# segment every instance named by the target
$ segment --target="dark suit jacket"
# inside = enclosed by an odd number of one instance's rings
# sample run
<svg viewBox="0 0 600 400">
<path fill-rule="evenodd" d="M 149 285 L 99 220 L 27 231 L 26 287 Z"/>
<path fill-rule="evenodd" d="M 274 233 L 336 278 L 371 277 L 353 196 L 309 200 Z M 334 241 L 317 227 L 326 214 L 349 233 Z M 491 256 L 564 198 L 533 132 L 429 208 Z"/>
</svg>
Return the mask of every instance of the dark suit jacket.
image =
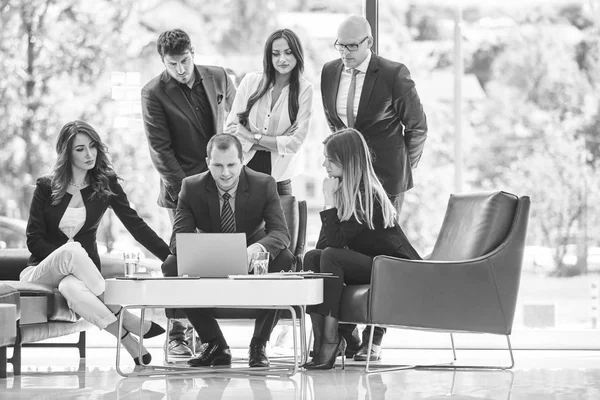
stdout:
<svg viewBox="0 0 600 400">
<path fill-rule="evenodd" d="M 316 248 L 323 249 L 327 247 L 346 248 L 356 252 L 374 257 L 378 255 L 387 255 L 407 259 L 422 259 L 410 243 L 399 225 L 389 228 L 384 228 L 381 208 L 378 203 L 374 208 L 374 230 L 369 229 L 367 225 L 359 223 L 354 217 L 346 221 L 340 221 L 337 214 L 337 208 L 326 209 L 320 213 L 322 224 L 320 235 Z"/>
<path fill-rule="evenodd" d="M 115 195 L 106 200 L 94 199 L 90 198 L 93 193 L 91 186 L 82 189 L 81 193 L 86 209 L 86 220 L 83 226 L 75 236 L 74 240 L 80 243 L 96 266 L 101 269 L 100 260 L 97 249 L 96 234 L 101 220 L 108 207 L 112 208 L 115 213 L 134 238 L 163 262 L 170 253 L 167 245 L 138 215 L 130 206 L 126 195 L 115 177 L 109 179 L 109 186 Z M 69 193 L 65 194 L 60 204 L 53 206 L 51 202 L 51 181 L 49 176 L 38 178 L 30 209 L 30 214 L 26 231 L 28 248 L 31 253 L 28 265 L 36 265 L 44 259 L 55 250 L 67 242 L 68 238 L 59 228 L 59 224 L 65 212 L 72 197 Z"/>
<path fill-rule="evenodd" d="M 258 242 L 270 253 L 271 259 L 275 258 L 281 251 L 289 246 L 290 238 L 275 181 L 271 176 L 243 167 L 236 192 L 235 203 L 235 210 L 236 232 L 245 232 L 248 245 Z M 174 222 L 171 240 L 171 252 L 176 255 L 176 234 L 182 232 L 194 232 L 198 230 L 208 233 L 217 233 L 221 232 L 219 192 L 209 171 L 184 179 Z"/>
<path fill-rule="evenodd" d="M 385 190 L 390 195 L 396 195 L 404 192 L 413 187 L 412 169 L 416 167 L 422 153 L 427 133 L 427 122 L 421 103 L 408 69 L 402 64 L 372 54 L 362 90 L 354 128 L 361 132 L 374 154 L 373 164 L 376 173 L 382 182 Z M 346 127 L 338 115 L 336 107 L 337 95 L 341 73 L 344 67 L 342 61 L 340 59 L 326 63 L 322 70 L 321 85 L 323 103 L 327 121 L 332 131 L 336 131 Z"/>
<path fill-rule="evenodd" d="M 207 170 L 206 161 L 206 146 L 210 138 L 218 133 L 222 133 L 226 114 L 231 108 L 236 91 L 233 83 L 222 67 L 197 65 L 208 100 L 210 104 L 214 123 L 214 130 L 204 135 L 200 134 L 200 122 L 196 114 L 176 80 L 172 79 L 166 71 L 148 82 L 142 89 L 142 111 L 145 129 L 150 148 L 151 159 L 161 178 L 161 182 L 158 206 L 175 209 L 181 184 L 184 178 Z"/>
</svg>

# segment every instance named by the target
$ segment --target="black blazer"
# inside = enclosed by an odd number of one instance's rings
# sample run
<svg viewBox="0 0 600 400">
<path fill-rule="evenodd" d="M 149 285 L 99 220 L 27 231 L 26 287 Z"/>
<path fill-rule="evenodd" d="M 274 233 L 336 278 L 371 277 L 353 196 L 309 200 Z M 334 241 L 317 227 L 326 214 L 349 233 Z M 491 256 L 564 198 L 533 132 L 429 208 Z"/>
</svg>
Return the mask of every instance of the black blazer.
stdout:
<svg viewBox="0 0 600 400">
<path fill-rule="evenodd" d="M 289 246 L 290 238 L 274 178 L 269 175 L 253 171 L 243 166 L 240 176 L 235 199 L 235 210 L 236 232 L 245 232 L 248 245 L 258 242 L 270 253 L 271 259 L 275 258 L 281 251 Z M 217 233 L 221 232 L 219 193 L 211 173 L 207 171 L 184 179 L 173 226 L 173 233 L 171 239 L 171 252 L 176 255 L 176 233 L 195 232 Z"/>
<path fill-rule="evenodd" d="M 427 133 L 426 117 L 409 70 L 402 64 L 388 60 L 372 53 L 362 90 L 354 128 L 361 132 L 374 154 L 373 166 L 388 195 L 396 195 L 404 192 L 413 187 L 412 168 L 416 167 L 423 151 Z M 336 105 L 338 91 L 341 74 L 344 67 L 342 61 L 340 59 L 326 63 L 322 70 L 321 83 L 322 98 L 327 121 L 332 131 L 336 131 L 346 127 L 338 115 Z"/>
<path fill-rule="evenodd" d="M 343 248 L 374 257 L 378 255 L 385 255 L 408 259 L 422 259 L 410 243 L 399 225 L 384 229 L 381 207 L 377 205 L 374 209 L 374 230 L 369 229 L 366 224 L 361 224 L 353 217 L 346 221 L 340 221 L 337 214 L 337 208 L 326 209 L 320 213 L 322 225 L 316 248 L 321 249 L 328 247 Z"/>
<path fill-rule="evenodd" d="M 115 213 L 135 239 L 158 258 L 164 261 L 170 253 L 167 245 L 138 215 L 130 206 L 126 195 L 115 177 L 109 179 L 109 186 L 115 195 L 106 200 L 94 199 L 90 198 L 93 192 L 91 186 L 82 189 L 81 193 L 86 209 L 86 220 L 83 226 L 75 236 L 74 240 L 80 243 L 96 266 L 101 269 L 100 258 L 97 250 L 96 235 L 101 219 L 109 206 Z M 66 193 L 60 204 L 53 206 L 51 202 L 51 180 L 49 176 L 38 178 L 30 209 L 30 214 L 26 232 L 28 249 L 32 253 L 27 265 L 36 265 L 44 259 L 55 250 L 67 242 L 68 238 L 58 227 L 71 199 L 72 195 Z"/>
<path fill-rule="evenodd" d="M 200 121 L 176 80 L 172 79 L 166 71 L 148 82 L 141 91 L 142 111 L 146 135 L 149 143 L 151 159 L 160 176 L 161 181 L 158 206 L 175 209 L 181 184 L 184 178 L 207 170 L 206 161 L 206 146 L 210 138 L 223 130 L 226 113 L 230 111 L 236 93 L 235 86 L 223 67 L 196 65 L 211 108 L 214 129 L 204 135 L 200 134 Z"/>
</svg>

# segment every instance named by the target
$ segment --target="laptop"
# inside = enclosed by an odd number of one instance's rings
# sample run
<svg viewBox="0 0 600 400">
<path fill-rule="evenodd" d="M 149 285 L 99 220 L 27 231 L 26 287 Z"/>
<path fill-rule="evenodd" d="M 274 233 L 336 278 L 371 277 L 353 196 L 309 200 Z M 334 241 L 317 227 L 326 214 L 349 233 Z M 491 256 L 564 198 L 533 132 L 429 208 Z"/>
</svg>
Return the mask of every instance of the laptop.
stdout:
<svg viewBox="0 0 600 400">
<path fill-rule="evenodd" d="M 231 275 L 248 275 L 248 265 L 245 233 L 177 233 L 176 237 L 178 273 L 179 277 L 225 278 Z"/>
</svg>

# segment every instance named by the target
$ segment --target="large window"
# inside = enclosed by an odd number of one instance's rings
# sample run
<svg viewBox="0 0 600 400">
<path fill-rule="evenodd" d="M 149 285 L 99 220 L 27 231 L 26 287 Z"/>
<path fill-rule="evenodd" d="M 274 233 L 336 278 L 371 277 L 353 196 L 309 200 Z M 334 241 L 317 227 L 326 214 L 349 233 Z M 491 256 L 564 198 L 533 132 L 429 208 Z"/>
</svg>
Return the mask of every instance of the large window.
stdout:
<svg viewBox="0 0 600 400">
<path fill-rule="evenodd" d="M 339 23 L 348 14 L 362 14 L 378 5 L 378 49 L 381 56 L 404 63 L 411 71 L 428 117 L 429 133 L 421 163 L 414 172 L 415 187 L 407 193 L 402 216 L 403 228 L 421 254 L 428 254 L 435 241 L 450 192 L 502 189 L 533 199 L 514 336 L 517 346 L 598 346 L 597 331 L 599 325 L 600 245 L 600 190 L 597 177 L 599 155 L 600 21 L 598 0 L 505 0 L 501 1 L 393 0 L 252 0 L 95 1 L 71 0 L 0 0 L 0 150 L 0 214 L 18 221 L 16 229 L 27 219 L 34 179 L 50 171 L 54 160 L 53 141 L 63 123 L 76 118 L 90 121 L 107 141 L 116 171 L 125 179 L 128 196 L 143 217 L 167 240 L 171 226 L 166 213 L 156 205 L 159 177 L 151 163 L 141 120 L 140 87 L 164 70 L 154 44 L 160 32 L 179 26 L 191 35 L 197 63 L 223 65 L 238 81 L 248 72 L 262 69 L 263 47 L 267 34 L 280 27 L 292 28 L 300 37 L 305 51 L 306 76 L 315 87 L 313 121 L 302 155 L 302 173 L 293 180 L 294 195 L 309 202 L 308 249 L 315 243 L 320 223 L 317 211 L 322 204 L 322 140 L 329 132 L 321 105 L 320 74 L 323 64 L 339 56 L 332 46 Z M 136 245 L 114 216 L 107 216 L 98 238 L 109 253 Z M 24 246 L 11 233 L 3 233 L 0 246 Z M 394 340 L 391 331 L 385 345 L 421 345 L 421 340 Z"/>
<path fill-rule="evenodd" d="M 600 239 L 598 224 L 599 185 L 597 177 L 600 110 L 598 100 L 600 57 L 598 1 L 521 1 L 455 2 L 428 0 L 397 1 L 380 0 L 379 54 L 407 65 L 415 81 L 427 114 L 430 132 L 423 157 L 415 174 L 415 186 L 409 193 L 404 215 L 407 234 L 424 251 L 433 244 L 449 194 L 458 191 L 502 190 L 531 197 L 532 201 L 525 258 L 513 335 L 514 345 L 522 347 L 598 347 L 599 303 L 598 299 Z M 462 177 L 459 188 L 454 180 L 457 167 Z M 462 147 L 456 154 L 455 143 Z"/>
</svg>

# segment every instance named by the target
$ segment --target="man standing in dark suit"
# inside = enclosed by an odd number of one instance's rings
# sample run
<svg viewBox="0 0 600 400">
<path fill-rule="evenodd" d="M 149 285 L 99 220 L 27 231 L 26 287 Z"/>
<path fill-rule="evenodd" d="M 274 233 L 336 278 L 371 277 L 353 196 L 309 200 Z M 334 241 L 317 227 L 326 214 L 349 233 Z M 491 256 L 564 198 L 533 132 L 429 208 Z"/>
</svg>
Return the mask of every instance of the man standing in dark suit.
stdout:
<svg viewBox="0 0 600 400">
<path fill-rule="evenodd" d="M 209 171 L 183 179 L 176 212 L 171 243 L 172 254 L 163 265 L 163 273 L 167 276 L 177 276 L 176 249 L 176 233 L 200 232 L 205 233 L 234 232 L 246 233 L 248 261 L 255 252 L 270 252 L 269 271 L 274 272 L 290 269 L 295 258 L 288 249 L 290 239 L 275 180 L 269 175 L 256 172 L 243 166 L 241 144 L 235 136 L 227 134 L 220 134 L 211 138 L 207 146 L 207 162 Z M 188 361 L 188 365 L 197 366 L 231 365 L 231 353 L 217 322 L 209 310 L 201 309 L 184 309 L 183 311 L 196 330 L 203 344 L 199 356 Z M 265 346 L 279 318 L 279 310 L 266 310 L 261 312 L 255 323 L 255 328 L 249 351 L 249 367 L 269 367 L 269 361 L 266 355 Z M 230 221 L 233 214 L 233 227 Z"/>
<path fill-rule="evenodd" d="M 182 30 L 176 29 L 160 34 L 157 43 L 157 49 L 166 70 L 148 82 L 142 89 L 142 111 L 146 135 L 149 143 L 151 159 L 160 176 L 160 190 L 158 205 L 167 209 L 172 223 L 182 181 L 185 177 L 206 171 L 205 152 L 207 143 L 212 136 L 223 131 L 224 121 L 235 96 L 235 87 L 223 67 L 194 65 L 194 53 L 189 36 Z M 179 320 L 173 320 L 173 327 L 169 334 L 169 345 L 167 350 L 169 355 L 188 356 L 192 355 L 183 325 Z M 192 333 L 190 328 L 187 336 Z M 174 316 L 168 312 L 167 316 Z"/>
<path fill-rule="evenodd" d="M 364 137 L 374 155 L 373 164 L 376 173 L 399 213 L 404 199 L 404 192 L 413 187 L 412 171 L 417 165 L 422 153 L 427 134 L 427 122 L 415 85 L 406 66 L 379 56 L 372 52 L 373 39 L 370 25 L 364 17 L 354 15 L 344 20 L 339 28 L 334 46 L 340 52 L 340 59 L 326 63 L 322 70 L 321 81 L 322 98 L 327 121 L 332 131 L 350 127 L 357 129 Z M 359 347 L 360 341 L 354 325 L 340 324 L 340 332 L 346 339 L 351 353 L 356 351 L 355 360 L 365 361 L 367 356 L 368 330 L 363 331 L 363 344 Z M 380 356 L 381 342 L 385 329 L 376 327 L 374 338 L 374 348 L 370 356 L 370 360 L 378 360 Z"/>
</svg>

